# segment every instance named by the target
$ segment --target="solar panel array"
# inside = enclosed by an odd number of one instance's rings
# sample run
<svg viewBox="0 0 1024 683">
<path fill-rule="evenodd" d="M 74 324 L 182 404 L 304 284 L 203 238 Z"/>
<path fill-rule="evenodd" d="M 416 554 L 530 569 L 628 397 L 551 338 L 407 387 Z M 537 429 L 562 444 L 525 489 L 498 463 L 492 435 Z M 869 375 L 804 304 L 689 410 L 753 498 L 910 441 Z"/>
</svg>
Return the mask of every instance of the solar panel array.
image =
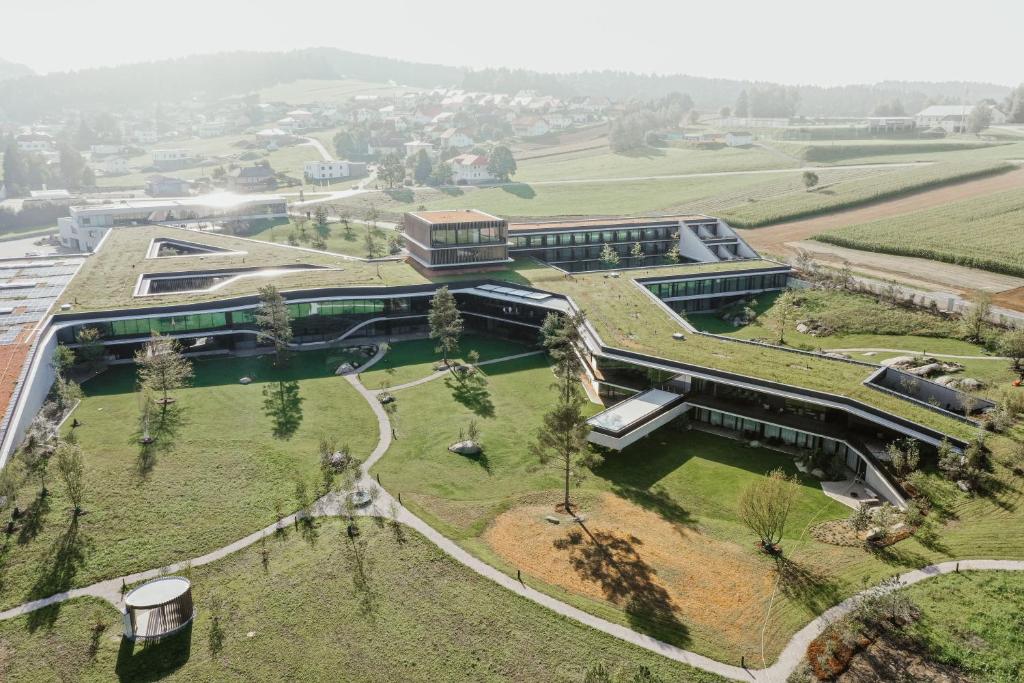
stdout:
<svg viewBox="0 0 1024 683">
<path fill-rule="evenodd" d="M 508 296 L 537 301 L 541 301 L 552 297 L 549 293 L 537 292 L 490 284 L 486 284 L 478 287 L 478 289 L 489 291 Z"/>
<path fill-rule="evenodd" d="M 43 319 L 51 306 L 77 271 L 84 259 L 78 258 L 59 258 L 55 259 L 14 259 L 0 264 L 0 346 L 13 343 L 24 325 L 36 323 Z"/>
</svg>

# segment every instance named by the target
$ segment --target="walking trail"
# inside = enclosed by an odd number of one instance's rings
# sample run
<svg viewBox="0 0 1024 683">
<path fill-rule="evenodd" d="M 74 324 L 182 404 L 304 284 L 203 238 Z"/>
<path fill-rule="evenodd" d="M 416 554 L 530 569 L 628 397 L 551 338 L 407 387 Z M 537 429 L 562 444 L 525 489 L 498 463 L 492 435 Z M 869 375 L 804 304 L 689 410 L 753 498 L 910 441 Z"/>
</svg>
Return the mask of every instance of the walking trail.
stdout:
<svg viewBox="0 0 1024 683">
<path fill-rule="evenodd" d="M 369 476 L 368 471 L 387 451 L 393 441 L 393 431 L 388 415 L 378 399 L 380 391 L 367 389 L 354 372 L 343 376 L 367 402 L 378 419 L 379 441 L 364 463 L 356 487 L 372 492 L 373 504 L 358 514 L 392 519 L 416 530 L 447 555 L 478 574 L 531 601 L 567 618 L 681 663 L 737 681 L 783 683 L 801 661 L 810 642 L 830 624 L 855 608 L 859 596 L 874 590 L 869 589 L 840 603 L 813 620 L 793 636 L 773 665 L 763 669 L 751 669 L 724 663 L 672 645 L 585 612 L 535 589 L 478 559 L 405 508 Z M 111 579 L 23 604 L 0 613 L 0 620 L 10 619 L 76 598 L 90 596 L 104 599 L 123 611 L 122 585 L 127 585 L 211 563 L 254 544 L 305 517 L 307 513 L 299 511 L 228 545 L 201 556 L 162 567 Z M 902 585 L 911 585 L 932 577 L 961 570 L 1024 571 L 1024 561 L 992 560 L 979 559 L 944 562 L 905 573 L 898 577 Z M 315 517 L 343 515 L 344 509 L 342 494 L 332 492 L 316 501 L 308 513 Z M 390 390 L 406 388 L 444 377 L 446 370 Z M 382 358 L 386 350 L 382 347 L 360 370 L 366 370 Z M 495 363 L 534 354 L 529 353 L 490 360 L 485 363 Z"/>
</svg>

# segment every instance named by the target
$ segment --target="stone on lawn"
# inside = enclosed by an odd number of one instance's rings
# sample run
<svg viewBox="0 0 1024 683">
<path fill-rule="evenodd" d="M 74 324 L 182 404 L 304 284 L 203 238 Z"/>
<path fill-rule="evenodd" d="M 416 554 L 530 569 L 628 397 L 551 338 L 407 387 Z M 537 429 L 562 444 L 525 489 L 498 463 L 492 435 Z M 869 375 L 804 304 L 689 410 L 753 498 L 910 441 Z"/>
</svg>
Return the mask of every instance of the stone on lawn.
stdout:
<svg viewBox="0 0 1024 683">
<path fill-rule="evenodd" d="M 811 475 L 818 479 L 825 479 L 825 472 L 820 468 L 813 468 L 810 473 Z"/>
<path fill-rule="evenodd" d="M 798 323 L 796 326 L 796 330 L 798 333 L 805 334 L 810 331 L 810 327 L 805 323 Z"/>
<path fill-rule="evenodd" d="M 344 375 L 353 372 L 355 369 L 351 363 L 346 362 L 339 365 L 334 375 Z"/>
<path fill-rule="evenodd" d="M 959 489 L 964 492 L 971 492 L 972 488 L 971 484 L 965 480 L 958 480 L 956 483 Z"/>
<path fill-rule="evenodd" d="M 472 441 L 468 440 L 464 440 L 451 445 L 448 450 L 452 452 L 464 455 L 474 455 L 479 454 L 482 450 L 479 445 Z"/>
<path fill-rule="evenodd" d="M 545 521 L 546 521 L 553 524 L 560 524 L 560 520 L 556 517 L 551 515 L 549 515 L 545 517 Z"/>
<path fill-rule="evenodd" d="M 252 378 L 247 376 L 243 377 L 239 379 L 239 384 L 246 385 L 252 383 Z"/>
</svg>

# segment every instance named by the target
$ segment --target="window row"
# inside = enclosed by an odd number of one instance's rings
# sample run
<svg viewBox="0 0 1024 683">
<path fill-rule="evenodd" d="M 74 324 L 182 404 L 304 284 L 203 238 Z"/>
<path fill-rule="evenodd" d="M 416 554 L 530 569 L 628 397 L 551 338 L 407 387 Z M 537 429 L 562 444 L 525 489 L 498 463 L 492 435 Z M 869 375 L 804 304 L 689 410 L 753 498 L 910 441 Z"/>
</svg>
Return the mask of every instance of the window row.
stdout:
<svg viewBox="0 0 1024 683">
<path fill-rule="evenodd" d="M 627 242 L 667 240 L 676 238 L 677 232 L 676 227 L 657 227 L 623 230 L 600 230 L 531 235 L 517 235 L 512 237 L 513 248 L 537 248 L 557 246 Z"/>
<path fill-rule="evenodd" d="M 496 226 L 487 226 L 479 227 L 460 225 L 450 226 L 432 227 L 431 232 L 431 245 L 435 247 L 439 246 L 471 244 L 501 244 L 507 241 L 502 227 Z"/>
<path fill-rule="evenodd" d="M 648 289 L 661 299 L 698 296 L 721 293 L 768 289 L 780 289 L 785 287 L 788 277 L 787 273 L 770 273 L 730 277 L 679 280 L 680 281 L 647 285 Z"/>
</svg>

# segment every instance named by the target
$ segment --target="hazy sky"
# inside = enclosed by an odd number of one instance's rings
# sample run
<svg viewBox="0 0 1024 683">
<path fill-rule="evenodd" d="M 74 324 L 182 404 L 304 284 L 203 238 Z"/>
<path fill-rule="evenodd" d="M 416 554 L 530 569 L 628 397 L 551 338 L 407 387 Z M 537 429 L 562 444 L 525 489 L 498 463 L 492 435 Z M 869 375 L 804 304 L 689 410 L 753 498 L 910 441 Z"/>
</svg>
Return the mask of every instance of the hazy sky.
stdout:
<svg viewBox="0 0 1024 683">
<path fill-rule="evenodd" d="M 312 46 L 329 46 L 404 59 L 464 66 L 507 66 L 549 71 L 609 69 L 816 84 L 862 83 L 883 80 L 979 80 L 1010 85 L 1024 81 L 1020 28 L 1024 25 L 1024 0 L 975 0 L 971 3 L 906 0 L 831 2 L 797 0 L 705 2 L 637 0 L 519 0 L 501 5 L 485 0 L 317 0 L 298 2 L 275 0 L 176 0 L 158 4 L 127 0 L 0 0 L 0 22 L 4 27 L 0 58 L 24 63 L 41 72 L 99 66 L 237 49 L 283 50 Z"/>
</svg>

